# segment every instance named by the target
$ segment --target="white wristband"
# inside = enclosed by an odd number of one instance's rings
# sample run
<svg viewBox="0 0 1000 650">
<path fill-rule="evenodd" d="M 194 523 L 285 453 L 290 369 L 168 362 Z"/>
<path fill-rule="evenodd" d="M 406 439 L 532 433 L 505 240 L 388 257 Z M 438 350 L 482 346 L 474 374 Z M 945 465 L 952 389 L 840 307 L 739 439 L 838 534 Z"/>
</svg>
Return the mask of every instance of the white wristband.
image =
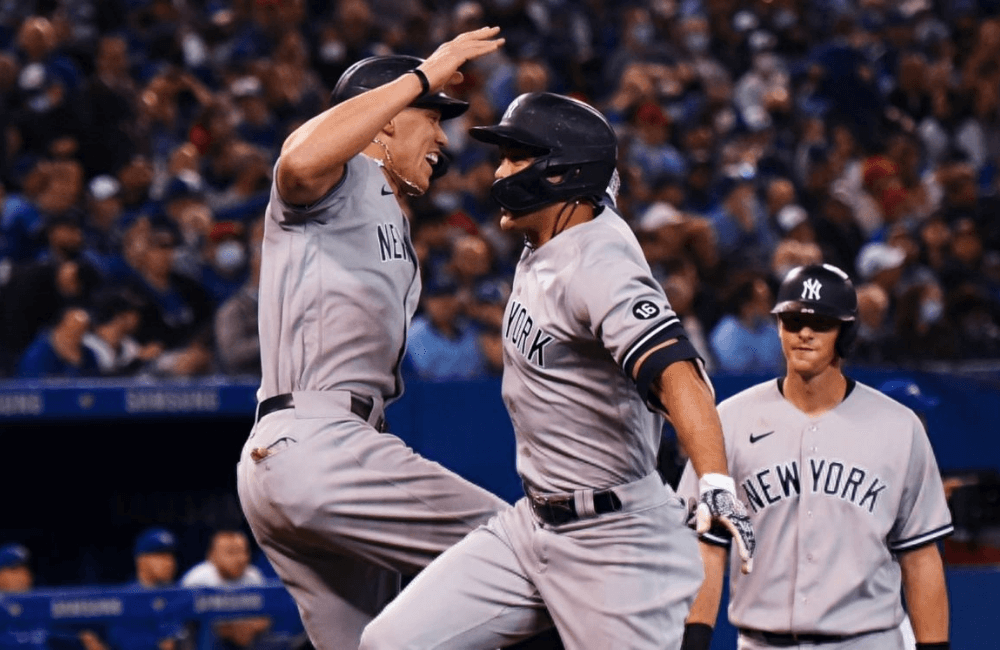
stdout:
<svg viewBox="0 0 1000 650">
<path fill-rule="evenodd" d="M 710 490 L 717 489 L 728 491 L 734 495 L 736 492 L 734 479 L 729 476 L 717 473 L 708 473 L 700 477 L 699 482 L 699 493 L 703 493 Z"/>
</svg>

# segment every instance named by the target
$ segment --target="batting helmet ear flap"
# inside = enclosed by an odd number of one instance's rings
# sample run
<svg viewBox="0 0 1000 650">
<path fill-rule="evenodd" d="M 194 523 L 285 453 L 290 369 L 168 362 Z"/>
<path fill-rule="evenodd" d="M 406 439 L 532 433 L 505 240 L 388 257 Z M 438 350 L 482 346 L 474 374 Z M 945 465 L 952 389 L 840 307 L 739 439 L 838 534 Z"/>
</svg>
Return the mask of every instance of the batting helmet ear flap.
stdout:
<svg viewBox="0 0 1000 650">
<path fill-rule="evenodd" d="M 835 351 L 841 359 L 847 358 L 849 355 L 858 332 L 859 323 L 856 319 L 849 321 L 843 321 L 837 340 L 835 342 Z"/>
</svg>

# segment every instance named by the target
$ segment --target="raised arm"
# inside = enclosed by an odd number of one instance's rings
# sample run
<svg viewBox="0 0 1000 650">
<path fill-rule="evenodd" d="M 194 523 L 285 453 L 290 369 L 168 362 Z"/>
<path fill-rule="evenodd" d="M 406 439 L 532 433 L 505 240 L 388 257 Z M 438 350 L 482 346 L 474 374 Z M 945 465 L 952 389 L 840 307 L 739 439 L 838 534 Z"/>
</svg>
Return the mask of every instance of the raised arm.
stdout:
<svg viewBox="0 0 1000 650">
<path fill-rule="evenodd" d="M 337 104 L 303 124 L 290 135 L 283 144 L 276 179 L 278 190 L 284 200 L 295 205 L 307 205 L 323 197 L 341 178 L 347 161 L 367 147 L 378 133 L 402 110 L 424 93 L 422 80 L 415 74 L 405 74 L 395 80 Z M 486 27 L 462 34 L 441 46 L 419 66 L 429 83 L 429 92 L 436 92 L 452 79 L 461 80 L 458 68 L 467 61 L 497 50 L 505 40 L 496 37 L 500 30 L 496 27 Z"/>
</svg>

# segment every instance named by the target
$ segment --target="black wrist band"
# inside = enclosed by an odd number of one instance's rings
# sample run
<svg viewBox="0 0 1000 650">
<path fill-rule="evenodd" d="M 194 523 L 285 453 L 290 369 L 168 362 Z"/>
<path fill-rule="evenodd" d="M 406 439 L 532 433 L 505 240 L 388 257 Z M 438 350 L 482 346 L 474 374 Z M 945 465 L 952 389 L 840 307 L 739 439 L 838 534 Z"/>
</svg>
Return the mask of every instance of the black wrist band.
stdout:
<svg viewBox="0 0 1000 650">
<path fill-rule="evenodd" d="M 430 86 L 429 81 L 427 77 L 423 71 L 418 68 L 411 70 L 410 72 L 416 75 L 420 81 L 422 90 L 419 97 L 423 97 L 429 94 L 430 90 Z"/>
<path fill-rule="evenodd" d="M 685 625 L 682 643 L 681 650 L 709 650 L 713 633 L 713 627 L 703 623 L 689 623 Z"/>
<path fill-rule="evenodd" d="M 947 640 L 943 642 L 927 643 L 916 643 L 916 650 L 950 650 L 950 644 Z"/>
</svg>

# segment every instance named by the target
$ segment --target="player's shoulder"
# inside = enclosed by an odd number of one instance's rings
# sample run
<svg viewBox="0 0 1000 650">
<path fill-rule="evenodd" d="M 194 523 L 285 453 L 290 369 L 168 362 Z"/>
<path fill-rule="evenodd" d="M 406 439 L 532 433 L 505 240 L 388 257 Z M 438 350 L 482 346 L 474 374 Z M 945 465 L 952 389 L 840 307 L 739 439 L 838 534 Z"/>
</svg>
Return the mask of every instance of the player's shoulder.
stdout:
<svg viewBox="0 0 1000 650">
<path fill-rule="evenodd" d="M 911 417 L 916 419 L 917 415 L 912 409 L 873 387 L 855 380 L 855 385 L 851 395 L 859 409 L 862 409 L 871 414 L 883 414 L 892 417 Z"/>
<path fill-rule="evenodd" d="M 619 214 L 609 207 L 605 208 L 589 222 L 573 228 L 568 231 L 573 233 L 571 248 L 564 249 L 566 253 L 565 264 L 577 267 L 578 273 L 603 275 L 608 273 L 609 268 L 621 267 L 622 263 L 634 263 L 648 268 L 639 243 L 629 225 Z"/>
<path fill-rule="evenodd" d="M 777 385 L 777 379 L 769 379 L 769 380 L 756 384 L 744 389 L 721 401 L 718 406 L 719 413 L 725 415 L 730 412 L 744 412 L 749 407 L 766 407 L 771 403 L 783 399 Z"/>
</svg>

